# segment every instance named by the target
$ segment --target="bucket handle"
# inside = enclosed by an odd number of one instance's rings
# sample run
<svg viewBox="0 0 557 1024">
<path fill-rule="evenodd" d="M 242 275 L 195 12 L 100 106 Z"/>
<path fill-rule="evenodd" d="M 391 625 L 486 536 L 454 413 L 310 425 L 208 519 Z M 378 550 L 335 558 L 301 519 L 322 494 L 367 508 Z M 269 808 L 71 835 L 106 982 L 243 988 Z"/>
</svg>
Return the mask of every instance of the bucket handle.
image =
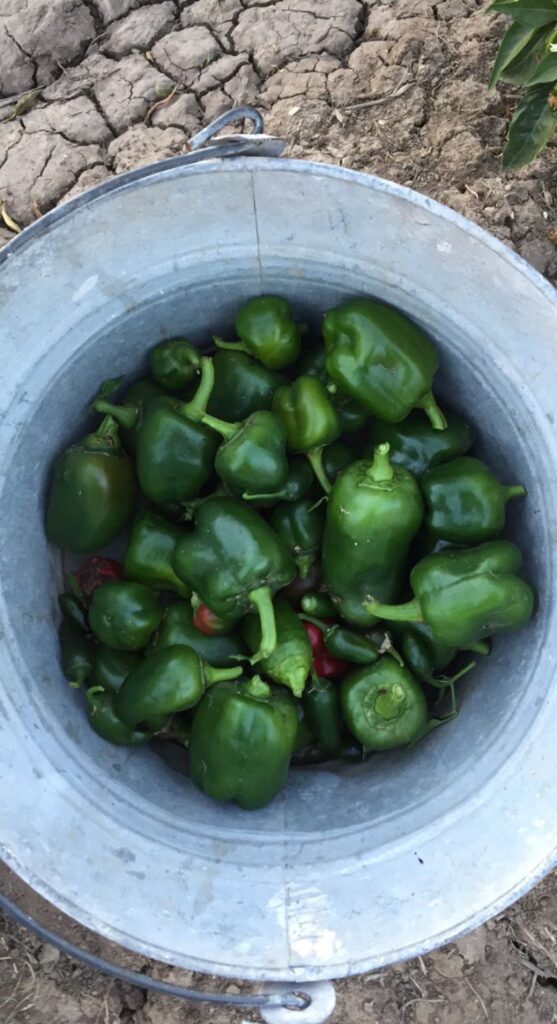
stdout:
<svg viewBox="0 0 557 1024">
<path fill-rule="evenodd" d="M 238 155 L 281 156 L 286 144 L 285 140 L 265 134 L 263 116 L 254 108 L 246 106 L 232 109 L 222 114 L 191 138 L 189 142 L 190 152 L 180 159 L 181 163 L 196 162 L 207 159 L 212 159 Z M 228 125 L 247 120 L 252 126 L 249 132 L 218 137 L 220 131 Z"/>
</svg>

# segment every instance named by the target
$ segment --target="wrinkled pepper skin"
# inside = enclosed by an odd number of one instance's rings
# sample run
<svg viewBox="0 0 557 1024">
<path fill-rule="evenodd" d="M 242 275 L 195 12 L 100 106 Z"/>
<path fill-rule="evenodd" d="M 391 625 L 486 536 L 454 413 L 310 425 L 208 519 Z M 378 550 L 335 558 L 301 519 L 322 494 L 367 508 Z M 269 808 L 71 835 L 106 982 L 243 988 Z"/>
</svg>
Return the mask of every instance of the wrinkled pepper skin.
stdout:
<svg viewBox="0 0 557 1024">
<path fill-rule="evenodd" d="M 372 601 L 366 601 L 366 608 L 374 615 L 395 622 L 423 622 L 429 626 L 437 642 L 458 648 L 468 648 L 487 637 L 519 628 L 529 620 L 534 611 L 534 593 L 526 581 L 516 575 L 522 564 L 522 554 L 512 542 L 497 540 L 469 549 L 449 549 L 422 559 L 411 572 L 410 583 L 415 599 L 405 604 L 388 605 Z"/>
<path fill-rule="evenodd" d="M 223 801 L 233 800 L 245 810 L 255 810 L 269 804 L 284 785 L 297 734 L 298 722 L 294 701 L 284 689 L 272 689 L 257 676 L 239 683 L 220 683 L 208 690 L 195 713 L 190 740 L 190 769 L 193 782 L 211 798 Z"/>
<path fill-rule="evenodd" d="M 397 664 L 393 659 L 384 658 L 370 667 L 363 667 L 347 674 L 340 687 L 340 699 L 343 719 L 350 731 L 361 743 L 365 751 L 383 751 L 415 742 L 428 732 L 429 717 L 426 699 L 418 682 L 411 672 Z"/>
<path fill-rule="evenodd" d="M 371 462 L 363 460 L 355 462 L 337 478 L 328 502 L 322 557 L 325 582 L 342 618 L 353 625 L 366 626 L 375 622 L 374 615 L 363 606 L 367 596 L 381 596 L 382 601 L 391 601 L 399 592 L 409 546 L 422 521 L 423 505 L 418 485 L 412 475 L 402 467 L 390 465 L 388 445 L 379 445 Z"/>
<path fill-rule="evenodd" d="M 305 453 L 318 480 L 326 494 L 330 491 L 330 484 L 323 468 L 323 447 L 335 441 L 340 433 L 339 419 L 325 387 L 319 377 L 301 376 L 290 384 L 280 388 L 274 394 L 272 408 L 282 421 L 286 429 L 288 446 L 292 452 Z"/>
<path fill-rule="evenodd" d="M 101 642 L 117 650 L 133 651 L 142 649 L 146 646 L 152 634 L 158 627 L 162 617 L 162 611 L 155 592 L 143 584 L 123 581 L 113 581 L 105 584 L 94 591 L 89 613 L 89 620 L 92 631 Z"/>
<path fill-rule="evenodd" d="M 289 466 L 286 453 L 286 431 L 279 417 L 270 411 L 263 410 L 254 413 L 243 422 L 232 424 L 208 415 L 203 415 L 202 422 L 225 437 L 215 456 L 215 469 L 220 479 L 234 495 L 241 496 L 262 491 L 275 492 L 285 486 L 289 475 Z"/>
<path fill-rule="evenodd" d="M 286 482 L 280 490 L 270 493 L 243 494 L 243 500 L 256 502 L 263 507 L 268 507 L 280 501 L 290 502 L 297 501 L 305 497 L 310 490 L 314 481 L 314 475 L 311 467 L 306 459 L 297 455 L 290 463 L 289 474 Z"/>
<path fill-rule="evenodd" d="M 136 653 L 129 651 L 117 651 L 101 643 L 97 648 L 91 675 L 91 684 L 104 690 L 116 694 L 131 671 L 141 664 L 143 659 Z"/>
<path fill-rule="evenodd" d="M 60 627 L 59 636 L 62 669 L 65 677 L 72 687 L 79 688 L 91 676 L 95 655 L 94 646 L 88 638 L 85 632 L 72 620 L 65 618 Z"/>
<path fill-rule="evenodd" d="M 252 413 L 262 410 L 270 410 L 274 393 L 277 388 L 287 383 L 287 379 L 285 375 L 267 369 L 258 362 L 242 352 L 223 351 L 217 352 L 213 358 L 214 376 L 214 386 L 207 405 L 207 413 L 231 422 L 238 422 L 247 419 Z"/>
<path fill-rule="evenodd" d="M 337 756 L 343 745 L 343 739 L 341 725 L 339 687 L 328 679 L 314 677 L 306 689 L 302 701 L 305 713 L 318 745 L 326 753 L 332 756 Z"/>
<path fill-rule="evenodd" d="M 93 406 L 96 411 L 113 417 L 120 426 L 122 439 L 125 447 L 131 454 L 135 454 L 137 446 L 137 436 L 144 410 L 151 401 L 164 395 L 166 391 L 150 378 L 145 378 L 137 381 L 128 388 L 124 394 L 121 403 L 115 404 L 103 399 L 98 399 Z"/>
<path fill-rule="evenodd" d="M 133 462 L 120 445 L 117 423 L 107 416 L 94 433 L 86 436 L 63 452 L 56 460 L 48 496 L 46 527 L 47 536 L 50 542 L 80 554 L 89 553 L 110 543 L 118 534 L 132 514 L 136 491 L 136 480 Z"/>
<path fill-rule="evenodd" d="M 277 644 L 272 654 L 261 660 L 260 670 L 273 681 L 290 689 L 295 697 L 301 697 L 312 666 L 312 651 L 307 635 L 298 617 L 286 600 L 278 598 L 275 603 L 275 617 L 277 636 Z M 243 633 L 250 650 L 255 653 L 259 648 L 261 640 L 261 630 L 258 618 L 249 614 L 244 620 Z"/>
<path fill-rule="evenodd" d="M 227 343 L 217 337 L 214 340 L 218 348 L 245 352 L 257 359 L 269 370 L 281 370 L 295 361 L 299 355 L 301 330 L 293 321 L 291 308 L 285 299 L 274 296 L 258 296 L 245 303 L 238 311 L 235 321 L 236 333 L 240 341 L 236 343 Z"/>
<path fill-rule="evenodd" d="M 325 526 L 325 513 L 322 506 L 315 506 L 315 501 L 310 498 L 305 498 L 295 502 L 279 503 L 273 510 L 270 517 L 271 525 L 295 559 L 298 574 L 302 579 L 306 576 L 311 565 L 319 555 Z"/>
<path fill-rule="evenodd" d="M 204 662 L 188 645 L 176 645 L 155 652 L 148 657 L 127 676 L 116 698 L 115 709 L 122 721 L 132 725 L 161 716 L 167 716 L 192 707 L 199 702 L 207 686 L 224 679 L 234 679 L 242 673 L 241 667 L 216 669 Z"/>
<path fill-rule="evenodd" d="M 295 564 L 289 552 L 271 528 L 256 511 L 244 503 L 232 498 L 216 498 L 205 502 L 198 510 L 194 532 L 183 538 L 176 551 L 174 565 L 176 572 L 215 614 L 225 619 L 238 619 L 255 608 L 259 612 L 262 629 L 261 647 L 254 659 L 270 656 L 276 645 L 276 632 L 272 596 L 277 590 L 291 582 L 295 575 Z"/>
<path fill-rule="evenodd" d="M 171 390 L 179 390 L 184 388 L 194 381 L 200 366 L 200 355 L 193 345 L 184 338 L 174 338 L 160 343 L 153 347 L 149 354 L 149 368 L 154 379 L 161 387 Z"/>
<path fill-rule="evenodd" d="M 432 343 L 422 331 L 398 311 L 378 301 L 365 298 L 354 298 L 326 312 L 323 322 L 323 333 L 327 355 L 326 370 L 332 380 L 345 392 L 363 405 L 377 418 L 389 423 L 402 421 L 415 407 L 424 409 L 434 429 L 444 429 L 446 422 L 436 403 L 431 390 L 434 375 L 438 365 L 438 356 Z"/>
<path fill-rule="evenodd" d="M 136 746 L 145 745 L 154 735 L 153 729 L 143 728 L 138 729 L 123 722 L 116 713 L 114 705 L 116 696 L 110 691 L 104 691 L 99 687 L 90 687 L 86 694 L 89 712 L 89 722 L 94 731 L 104 739 L 118 746 Z"/>
<path fill-rule="evenodd" d="M 362 454 L 366 457 L 371 456 L 374 447 L 380 443 L 389 443 L 392 462 L 405 468 L 419 478 L 428 470 L 465 454 L 473 444 L 474 434 L 470 425 L 456 413 L 445 412 L 447 427 L 443 430 L 434 429 L 423 411 L 417 410 L 412 412 L 403 420 L 395 424 L 372 420 L 366 433 L 368 440 Z"/>
<path fill-rule="evenodd" d="M 189 597 L 191 592 L 173 570 L 173 558 L 177 545 L 185 534 L 185 530 L 150 511 L 141 511 L 136 517 L 131 526 L 124 562 L 125 579 L 145 584 L 158 590 L 175 592 L 182 597 Z"/>
<path fill-rule="evenodd" d="M 421 486 L 426 506 L 425 524 L 431 536 L 455 544 L 471 546 L 493 539 L 504 529 L 506 504 L 511 498 L 526 496 L 526 489 L 521 485 L 503 486 L 485 464 L 479 459 L 463 456 L 428 471 L 421 480 Z"/>
<path fill-rule="evenodd" d="M 194 612 L 189 602 L 177 602 L 164 610 L 160 626 L 149 645 L 147 655 L 174 645 L 188 645 L 204 660 L 217 667 L 233 666 L 236 658 L 247 655 L 247 649 L 239 633 L 235 632 L 219 635 L 208 636 L 195 627 L 193 620 Z"/>
</svg>

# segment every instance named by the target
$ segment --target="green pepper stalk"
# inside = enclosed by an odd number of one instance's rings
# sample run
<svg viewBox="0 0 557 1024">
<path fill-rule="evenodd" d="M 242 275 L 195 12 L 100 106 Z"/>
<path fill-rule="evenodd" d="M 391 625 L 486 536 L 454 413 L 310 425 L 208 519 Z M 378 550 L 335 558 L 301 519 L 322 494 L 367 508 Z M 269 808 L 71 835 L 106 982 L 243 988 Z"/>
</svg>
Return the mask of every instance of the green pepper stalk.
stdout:
<svg viewBox="0 0 557 1024">
<path fill-rule="evenodd" d="M 291 451 L 305 454 L 321 486 L 326 494 L 330 493 L 331 485 L 323 466 L 323 448 L 339 437 L 340 427 L 337 415 L 323 384 L 318 378 L 306 375 L 298 378 L 290 384 L 280 388 L 274 394 L 272 408 L 282 420 L 287 432 L 288 445 Z"/>
<path fill-rule="evenodd" d="M 144 411 L 149 403 L 165 394 L 164 389 L 148 377 L 135 382 L 125 392 L 122 400 L 119 404 L 110 402 L 104 397 L 104 391 L 105 385 L 102 385 L 99 394 L 91 407 L 96 411 L 104 415 L 112 416 L 120 426 L 124 445 L 130 453 L 135 454 L 137 446 L 137 436 Z"/>
<path fill-rule="evenodd" d="M 381 600 L 393 600 L 400 590 L 410 544 L 422 521 L 423 505 L 418 485 L 413 476 L 401 466 L 393 466 L 390 461 L 388 443 L 377 446 L 372 462 L 362 460 L 352 463 L 336 480 L 328 500 L 322 556 L 325 584 L 342 617 L 352 625 L 369 626 L 376 620 L 366 604 L 367 597 L 372 595 Z"/>
<path fill-rule="evenodd" d="M 529 584 L 516 575 L 522 564 L 522 555 L 517 546 L 507 541 L 498 540 L 470 549 L 447 550 L 428 556 L 417 563 L 410 576 L 410 582 L 415 598 L 405 604 L 390 605 L 371 599 L 364 602 L 365 610 L 377 617 L 400 622 L 426 622 L 437 641 L 456 648 L 465 648 L 487 637 L 519 628 L 529 620 L 534 611 L 534 594 Z"/>
<path fill-rule="evenodd" d="M 223 682 L 209 689 L 195 712 L 190 741 L 190 771 L 193 782 L 206 794 L 216 800 L 233 800 L 246 810 L 262 808 L 275 797 L 285 783 L 296 739 L 298 723 L 295 703 L 284 688 L 273 689 L 258 676 L 238 683 Z"/>
<path fill-rule="evenodd" d="M 46 524 L 47 537 L 52 543 L 80 554 L 90 553 L 109 544 L 118 534 L 132 514 L 136 491 L 136 482 L 133 461 L 122 448 L 116 421 L 107 415 L 95 432 L 86 436 L 65 450 L 56 460 L 48 496 Z"/>
<path fill-rule="evenodd" d="M 301 697 L 312 665 L 312 653 L 307 635 L 298 617 L 286 600 L 278 599 L 274 604 L 277 636 L 277 642 L 274 651 L 267 657 L 262 659 L 260 665 L 261 671 L 273 681 L 289 688 L 296 697 Z M 251 651 L 258 652 L 261 640 L 261 629 L 258 617 L 249 614 L 244 620 L 243 634 Z"/>
<path fill-rule="evenodd" d="M 193 381 L 199 370 L 200 364 L 200 356 L 195 347 L 184 338 L 180 337 L 164 341 L 153 347 L 149 354 L 149 367 L 156 382 L 164 388 L 175 390 L 184 388 Z"/>
<path fill-rule="evenodd" d="M 132 651 L 144 648 L 161 621 L 162 611 L 155 592 L 144 584 L 124 581 L 110 581 L 99 587 L 94 591 L 89 611 L 89 620 L 92 631 L 101 642 L 117 650 Z"/>
<path fill-rule="evenodd" d="M 305 458 L 296 456 L 291 462 L 287 481 L 281 489 L 272 493 L 264 493 L 250 494 L 246 492 L 242 495 L 243 500 L 260 503 L 263 508 L 275 504 L 280 501 L 293 502 L 303 499 L 311 488 L 314 481 L 314 475 L 311 467 Z"/>
<path fill-rule="evenodd" d="M 295 361 L 299 354 L 302 329 L 294 323 L 290 306 L 285 299 L 273 296 L 260 296 L 247 301 L 238 311 L 235 321 L 236 332 L 240 342 L 228 343 L 217 337 L 213 338 L 217 347 L 237 352 L 245 352 L 259 360 L 269 370 L 280 370 Z"/>
<path fill-rule="evenodd" d="M 425 525 L 432 536 L 452 543 L 470 546 L 493 539 L 504 529 L 506 504 L 511 498 L 526 496 L 526 489 L 521 485 L 503 486 L 482 460 L 464 456 L 428 470 L 421 479 L 421 486 L 426 505 Z"/>
<path fill-rule="evenodd" d="M 244 422 L 228 423 L 205 413 L 200 419 L 204 424 L 223 436 L 224 440 L 217 452 L 215 460 L 215 470 L 222 481 L 236 495 L 263 489 L 274 492 L 283 488 L 288 479 L 289 467 L 286 452 L 286 431 L 280 419 L 273 412 L 262 410 L 251 414 Z"/>
<path fill-rule="evenodd" d="M 220 351 L 213 356 L 214 386 L 206 408 L 208 413 L 231 422 L 239 422 L 245 420 L 254 412 L 270 409 L 274 392 L 280 386 L 288 382 L 285 375 L 267 369 L 254 359 L 242 352 Z"/>
<path fill-rule="evenodd" d="M 175 571 L 216 615 L 226 620 L 238 619 L 255 608 L 259 614 L 261 625 L 261 645 L 251 660 L 252 664 L 272 654 L 276 644 L 276 628 L 272 597 L 277 590 L 291 582 L 295 575 L 295 564 L 289 552 L 271 528 L 257 512 L 241 501 L 226 497 L 207 501 L 198 510 L 194 531 L 183 538 L 176 550 L 174 561 Z"/>
<path fill-rule="evenodd" d="M 396 423 L 405 418 L 414 407 L 424 409 L 434 429 L 446 429 L 446 421 L 434 398 L 431 388 L 434 374 L 438 365 L 438 356 L 430 340 L 418 327 L 396 310 L 378 301 L 364 298 L 356 298 L 345 302 L 326 313 L 323 322 L 323 333 L 327 355 L 326 369 L 330 377 L 342 390 L 365 406 L 376 417 L 389 423 Z"/>
<path fill-rule="evenodd" d="M 123 722 L 133 725 L 161 716 L 167 716 L 192 707 L 199 702 L 206 688 L 220 681 L 234 679 L 242 674 L 242 668 L 216 668 L 204 662 L 191 647 L 184 645 L 175 645 L 155 652 L 129 673 L 117 695 L 115 705 L 116 712 Z"/>
<path fill-rule="evenodd" d="M 124 562 L 124 572 L 127 579 L 148 585 L 158 590 L 172 591 L 183 597 L 189 597 L 191 592 L 174 571 L 172 561 L 177 545 L 186 531 L 153 512 L 144 510 L 137 515 L 131 527 Z"/>
<path fill-rule="evenodd" d="M 153 730 L 146 727 L 136 728 L 125 723 L 120 719 L 114 708 L 115 695 L 99 686 L 95 686 L 88 689 L 86 695 L 89 712 L 89 722 L 94 731 L 104 739 L 118 746 L 140 746 L 148 742 L 154 735 Z"/>
<path fill-rule="evenodd" d="M 373 450 L 378 443 L 389 443 L 392 462 L 402 466 L 419 478 L 428 470 L 465 454 L 474 442 L 474 433 L 469 424 L 454 412 L 444 412 L 447 425 L 444 430 L 435 429 L 421 410 L 412 411 L 404 420 L 393 424 L 372 420 L 366 433 L 368 439 L 367 444 L 362 453 L 364 457 L 371 457 Z"/>
<path fill-rule="evenodd" d="M 286 502 L 278 504 L 271 513 L 270 520 L 272 527 L 294 557 L 296 562 L 298 575 L 302 579 L 306 577 L 311 566 L 320 553 L 325 524 L 325 517 L 324 510 L 320 507 L 316 507 L 312 498 L 305 498 L 295 502 Z"/>
<path fill-rule="evenodd" d="M 159 650 L 176 645 L 188 645 L 203 659 L 216 667 L 229 667 L 240 657 L 247 654 L 247 649 L 238 632 L 229 632 L 225 634 L 206 635 L 194 626 L 194 609 L 190 603 L 179 601 L 165 608 L 159 628 L 152 637 L 146 652 L 148 657 Z"/>
</svg>

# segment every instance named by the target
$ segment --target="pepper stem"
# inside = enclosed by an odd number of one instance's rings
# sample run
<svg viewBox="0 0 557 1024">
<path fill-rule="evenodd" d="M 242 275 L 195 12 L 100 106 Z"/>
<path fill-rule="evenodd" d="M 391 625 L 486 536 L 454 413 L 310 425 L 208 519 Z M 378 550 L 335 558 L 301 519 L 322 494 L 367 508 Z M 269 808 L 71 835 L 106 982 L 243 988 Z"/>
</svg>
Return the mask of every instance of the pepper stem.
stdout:
<svg viewBox="0 0 557 1024">
<path fill-rule="evenodd" d="M 220 349 L 224 349 L 228 350 L 237 351 L 247 352 L 247 349 L 244 343 L 238 341 L 233 343 L 227 342 L 219 336 L 213 336 L 213 340 L 215 345 Z"/>
<path fill-rule="evenodd" d="M 251 602 L 256 609 L 259 615 L 261 630 L 261 637 L 258 651 L 249 659 L 252 665 L 272 654 L 276 647 L 277 641 L 275 616 L 270 587 L 264 586 L 252 590 L 248 595 Z"/>
<path fill-rule="evenodd" d="M 395 621 L 407 621 L 424 622 L 420 601 L 416 599 L 403 604 L 397 605 L 383 604 L 371 598 L 363 602 L 363 606 L 366 611 L 377 618 Z"/>
<path fill-rule="evenodd" d="M 312 449 L 305 453 L 317 479 L 326 495 L 330 494 L 332 489 L 332 485 L 327 476 L 323 463 L 323 446 Z"/>
<path fill-rule="evenodd" d="M 461 650 L 463 650 L 485 656 L 489 655 L 491 651 L 491 647 L 489 642 L 484 640 L 468 644 Z"/>
<path fill-rule="evenodd" d="M 443 430 L 447 428 L 447 421 L 442 411 L 439 407 L 436 401 L 432 391 L 428 391 L 423 397 L 421 401 L 417 403 L 417 407 L 422 408 L 425 412 L 433 428 L 439 430 Z"/>
<path fill-rule="evenodd" d="M 115 418 L 110 415 L 106 415 L 103 419 L 97 429 L 84 440 L 84 446 L 89 450 L 113 450 L 121 447 L 119 432 L 119 426 Z"/>
<path fill-rule="evenodd" d="M 190 419 L 198 421 L 202 419 L 205 414 L 207 404 L 211 395 L 214 384 L 214 371 L 212 359 L 209 357 L 202 357 L 200 361 L 200 379 L 199 384 L 193 398 L 182 406 L 182 413 Z"/>
<path fill-rule="evenodd" d="M 375 447 L 371 464 L 365 474 L 367 479 L 373 482 L 382 483 L 387 483 L 393 480 L 394 474 L 394 470 L 390 460 L 390 446 L 387 442 L 379 444 Z"/>
<path fill-rule="evenodd" d="M 427 683 L 440 691 L 436 704 L 440 703 L 444 698 L 446 690 L 449 689 L 451 697 L 451 717 L 456 716 L 457 711 L 455 687 L 455 683 L 469 672 L 476 666 L 476 662 L 472 661 L 450 678 L 437 677 L 432 676 L 427 678 Z"/>
<path fill-rule="evenodd" d="M 222 435 L 227 440 L 229 440 L 236 435 L 242 426 L 242 423 L 231 423 L 221 420 L 206 413 L 201 416 L 201 422 Z"/>
<path fill-rule="evenodd" d="M 203 674 L 206 686 L 208 687 L 218 682 L 226 680 L 232 680 L 237 678 L 242 674 L 242 670 L 241 666 L 228 668 L 216 668 L 203 661 Z"/>
<path fill-rule="evenodd" d="M 255 675 L 247 680 L 243 687 L 243 693 L 248 696 L 256 699 L 267 700 L 270 698 L 272 692 L 270 687 L 259 675 Z"/>
<path fill-rule="evenodd" d="M 527 497 L 527 492 L 526 488 L 522 485 L 512 485 L 504 488 L 505 502 L 515 497 Z"/>
<path fill-rule="evenodd" d="M 296 563 L 298 571 L 298 577 L 302 580 L 306 578 L 314 561 L 314 556 L 310 554 L 305 555 L 300 555 L 296 557 Z"/>
<path fill-rule="evenodd" d="M 104 417 L 111 417 L 125 429 L 132 429 L 136 426 L 139 416 L 139 411 L 136 405 L 130 404 L 119 405 L 100 399 L 93 403 L 94 410 L 106 416 Z M 97 433 L 100 433 L 100 427 Z"/>
</svg>

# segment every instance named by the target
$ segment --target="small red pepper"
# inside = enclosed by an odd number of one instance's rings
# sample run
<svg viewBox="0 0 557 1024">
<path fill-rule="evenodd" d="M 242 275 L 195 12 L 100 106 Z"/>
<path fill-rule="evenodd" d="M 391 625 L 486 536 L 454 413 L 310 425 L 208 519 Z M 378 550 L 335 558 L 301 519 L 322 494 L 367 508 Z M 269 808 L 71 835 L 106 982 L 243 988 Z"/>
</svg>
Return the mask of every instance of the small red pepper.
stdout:
<svg viewBox="0 0 557 1024">
<path fill-rule="evenodd" d="M 193 624 L 197 630 L 208 636 L 214 636 L 223 634 L 230 631 L 232 627 L 230 623 L 214 614 L 209 607 L 203 603 L 199 603 L 195 608 L 193 618 Z"/>
<path fill-rule="evenodd" d="M 328 653 L 324 646 L 322 631 L 312 623 L 301 620 L 310 642 L 313 658 L 313 668 L 318 677 L 333 679 L 342 676 L 348 667 L 348 662 L 334 657 Z"/>
<path fill-rule="evenodd" d="M 75 577 L 75 581 L 83 601 L 86 606 L 90 604 L 94 591 L 105 583 L 110 581 L 123 579 L 124 574 L 122 565 L 115 559 L 93 555 L 85 560 L 81 565 Z"/>
</svg>

